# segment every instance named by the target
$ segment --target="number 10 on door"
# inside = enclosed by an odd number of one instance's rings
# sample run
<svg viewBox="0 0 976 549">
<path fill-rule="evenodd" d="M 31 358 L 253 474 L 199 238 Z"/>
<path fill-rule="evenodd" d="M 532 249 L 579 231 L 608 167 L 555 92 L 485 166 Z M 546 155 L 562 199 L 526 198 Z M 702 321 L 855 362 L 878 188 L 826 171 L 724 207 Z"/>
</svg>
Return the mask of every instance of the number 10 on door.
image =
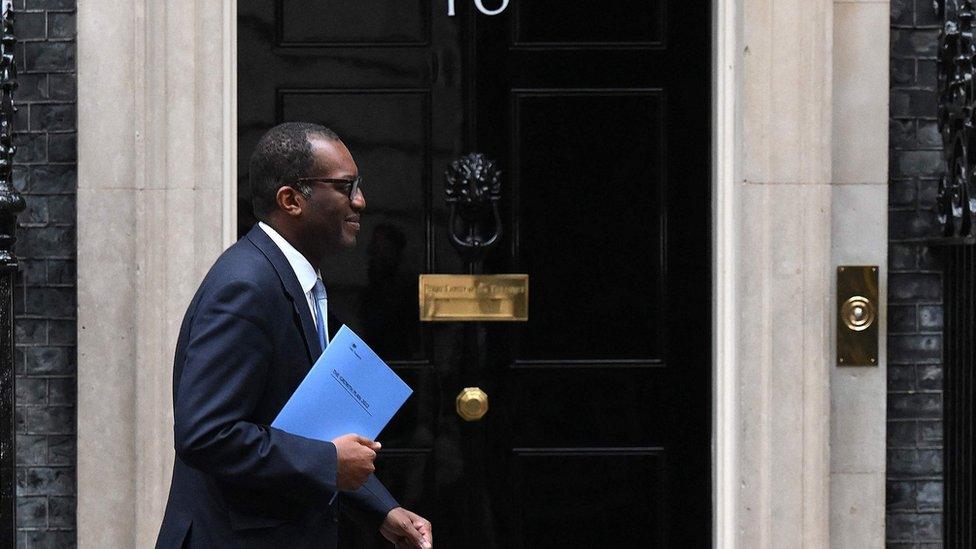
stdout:
<svg viewBox="0 0 976 549">
<path fill-rule="evenodd" d="M 484 6 L 483 0 L 474 0 L 474 3 L 480 12 L 486 15 L 497 15 L 503 12 L 507 7 L 509 3 L 509 0 L 502 0 L 501 5 L 492 11 Z M 448 0 L 448 16 L 455 16 L 455 0 Z"/>
</svg>

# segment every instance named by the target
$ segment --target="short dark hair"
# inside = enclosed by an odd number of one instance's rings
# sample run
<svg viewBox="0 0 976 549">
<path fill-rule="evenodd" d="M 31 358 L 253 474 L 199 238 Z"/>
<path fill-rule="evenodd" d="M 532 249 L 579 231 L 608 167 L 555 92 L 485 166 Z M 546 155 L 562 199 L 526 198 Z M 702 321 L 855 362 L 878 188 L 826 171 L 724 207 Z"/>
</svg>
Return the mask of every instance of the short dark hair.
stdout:
<svg viewBox="0 0 976 549">
<path fill-rule="evenodd" d="M 295 180 L 306 175 L 313 162 L 310 138 L 315 137 L 338 140 L 338 135 L 327 127 L 317 124 L 305 122 L 287 122 L 273 127 L 263 135 L 257 144 L 249 162 L 249 181 L 254 215 L 259 220 L 265 220 L 276 207 L 276 197 L 278 189 L 285 185 L 294 186 L 307 197 L 311 192 L 307 186 L 296 185 Z"/>
</svg>

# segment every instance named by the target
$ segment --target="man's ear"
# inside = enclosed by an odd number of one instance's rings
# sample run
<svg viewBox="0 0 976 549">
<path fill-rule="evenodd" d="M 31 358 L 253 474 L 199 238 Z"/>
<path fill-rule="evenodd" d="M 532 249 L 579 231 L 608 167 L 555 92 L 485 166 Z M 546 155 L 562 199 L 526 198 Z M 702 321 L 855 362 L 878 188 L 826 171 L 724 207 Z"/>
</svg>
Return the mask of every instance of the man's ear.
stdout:
<svg viewBox="0 0 976 549">
<path fill-rule="evenodd" d="M 301 215 L 305 202 L 305 198 L 299 190 L 289 186 L 281 186 L 276 193 L 276 202 L 279 210 L 291 217 L 297 217 Z"/>
</svg>

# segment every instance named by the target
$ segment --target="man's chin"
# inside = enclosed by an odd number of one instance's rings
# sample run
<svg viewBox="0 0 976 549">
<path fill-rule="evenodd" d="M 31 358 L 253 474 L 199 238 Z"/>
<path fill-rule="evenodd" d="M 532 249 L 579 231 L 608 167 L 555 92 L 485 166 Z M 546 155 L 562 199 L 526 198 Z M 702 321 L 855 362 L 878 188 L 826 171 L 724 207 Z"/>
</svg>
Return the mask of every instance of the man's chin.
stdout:
<svg viewBox="0 0 976 549">
<path fill-rule="evenodd" d="M 344 235 L 344 237 L 341 244 L 343 249 L 349 249 L 353 248 L 357 245 L 358 241 L 358 235 Z"/>
</svg>

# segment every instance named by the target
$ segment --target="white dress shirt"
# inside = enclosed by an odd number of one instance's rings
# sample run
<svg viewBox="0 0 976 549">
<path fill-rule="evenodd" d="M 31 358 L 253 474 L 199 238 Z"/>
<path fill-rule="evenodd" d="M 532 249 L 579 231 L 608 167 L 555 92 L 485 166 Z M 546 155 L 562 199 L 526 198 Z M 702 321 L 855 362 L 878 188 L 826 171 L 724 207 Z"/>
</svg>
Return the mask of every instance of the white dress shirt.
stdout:
<svg viewBox="0 0 976 549">
<path fill-rule="evenodd" d="M 317 328 L 316 315 L 314 311 L 314 298 L 312 292 L 316 280 L 321 278 L 308 260 L 274 229 L 263 222 L 257 223 L 279 248 L 286 258 L 294 272 L 305 295 L 314 324 Z M 326 331 L 328 330 L 327 323 L 327 300 L 325 309 L 323 313 L 323 319 L 326 324 Z"/>
</svg>

